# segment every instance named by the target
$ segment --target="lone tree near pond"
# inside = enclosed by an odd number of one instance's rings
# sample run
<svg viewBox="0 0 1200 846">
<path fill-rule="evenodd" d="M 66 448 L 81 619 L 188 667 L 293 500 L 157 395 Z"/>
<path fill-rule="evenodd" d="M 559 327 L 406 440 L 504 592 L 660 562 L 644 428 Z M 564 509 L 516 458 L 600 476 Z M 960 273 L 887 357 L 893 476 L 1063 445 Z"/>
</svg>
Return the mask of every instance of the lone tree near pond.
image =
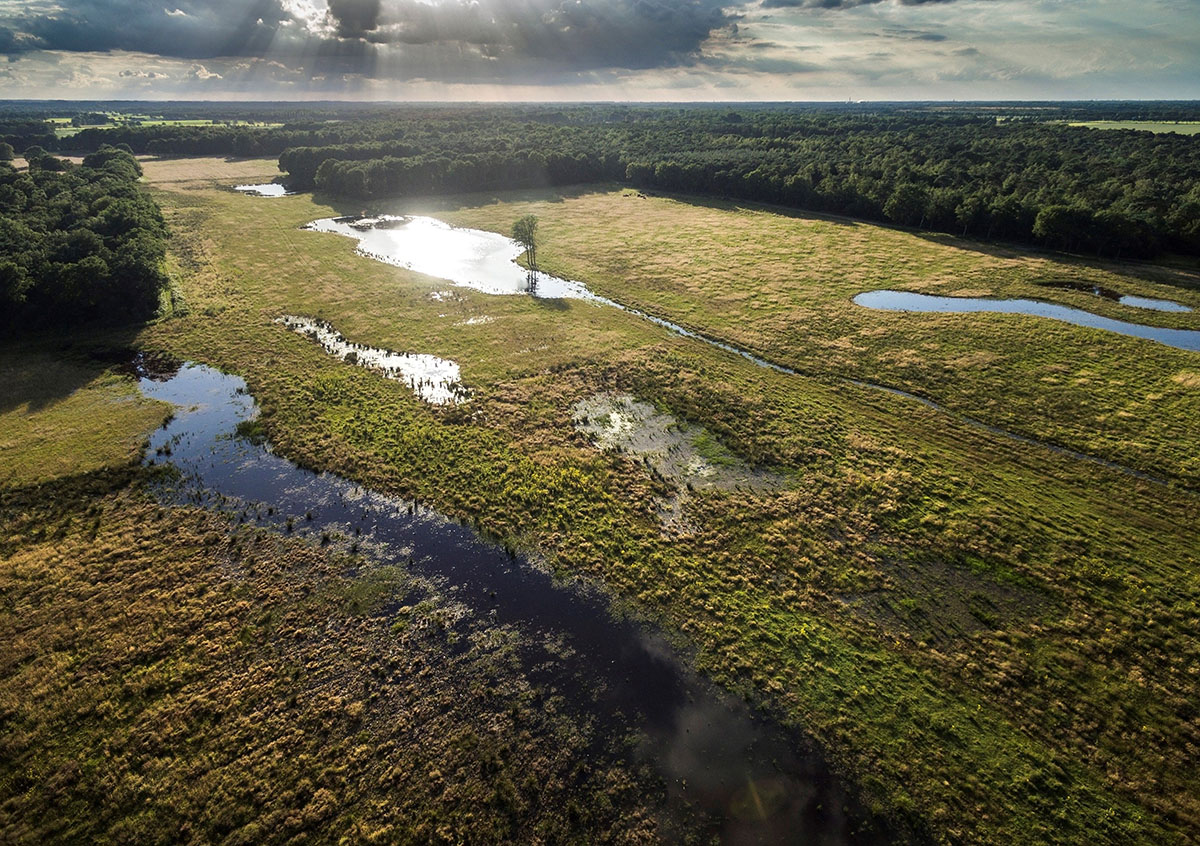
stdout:
<svg viewBox="0 0 1200 846">
<path fill-rule="evenodd" d="M 530 269 L 536 269 L 536 233 L 539 219 L 534 215 L 524 215 L 513 224 L 512 237 L 525 248 Z"/>
</svg>

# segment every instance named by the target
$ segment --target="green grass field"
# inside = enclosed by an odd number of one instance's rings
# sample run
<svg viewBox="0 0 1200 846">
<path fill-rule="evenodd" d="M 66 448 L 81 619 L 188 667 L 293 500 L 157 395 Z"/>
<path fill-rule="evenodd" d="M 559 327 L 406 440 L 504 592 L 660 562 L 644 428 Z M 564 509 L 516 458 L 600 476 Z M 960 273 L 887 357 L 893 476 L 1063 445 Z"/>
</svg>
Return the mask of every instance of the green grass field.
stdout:
<svg viewBox="0 0 1200 846">
<path fill-rule="evenodd" d="M 145 434 L 161 423 L 171 409 L 159 403 L 142 399 L 131 379 L 110 371 L 104 363 L 64 360 L 49 350 L 34 351 L 5 348 L 0 349 L 0 428 L 0 487 L 20 487 L 122 464 L 140 456 Z"/>
<path fill-rule="evenodd" d="M 358 212 L 307 194 L 269 201 L 235 194 L 228 185 L 274 177 L 274 162 L 147 161 L 145 174 L 173 230 L 172 258 L 188 313 L 145 328 L 136 344 L 243 374 L 262 407 L 265 432 L 284 456 L 431 504 L 544 557 L 559 570 L 588 574 L 662 624 L 712 677 L 817 738 L 867 801 L 907 831 L 947 843 L 1185 843 L 1200 835 L 1200 778 L 1194 765 L 1200 725 L 1194 705 L 1200 617 L 1200 498 L 981 430 L 960 418 L 966 415 L 1189 484 L 1200 478 L 1200 356 L 1032 318 L 882 313 L 854 307 L 852 294 L 880 287 L 979 295 L 1036 296 L 1116 316 L 1198 329 L 1197 314 L 1132 314 L 1104 301 L 1035 284 L 1067 278 L 1200 306 L 1195 274 L 1180 270 L 1103 266 L 846 221 L 603 190 L 413 201 L 381 209 L 432 212 L 451 222 L 504 231 L 524 212 L 540 216 L 542 268 L 584 281 L 600 293 L 739 345 L 806 374 L 787 377 L 613 309 L 456 291 L 451 301 L 428 296 L 446 284 L 354 255 L 352 240 L 297 230 L 313 218 Z M 707 430 L 714 450 L 780 475 L 778 488 L 695 491 L 683 530 L 666 530 L 656 509 L 662 483 L 621 453 L 600 453 L 574 431 L 572 407 L 603 391 L 626 392 Z M 355 342 L 431 353 L 458 361 L 475 399 L 459 408 L 430 409 L 399 384 L 338 361 L 271 321 L 282 313 L 319 315 Z M 945 404 L 952 414 L 842 380 L 846 376 L 912 390 Z M 48 549 L 18 543 L 4 566 L 36 569 Z M 117 495 L 113 515 L 133 507 Z"/>
<path fill-rule="evenodd" d="M 46 121 L 52 125 L 57 138 L 71 137 L 84 129 L 112 129 L 127 125 L 150 126 L 208 126 L 215 125 L 211 119 L 168 119 L 147 115 L 133 115 L 121 113 L 111 113 L 110 116 L 115 122 L 103 124 L 72 126 L 70 117 L 50 118 Z M 279 127 L 280 123 L 234 120 L 220 123 L 236 126 L 262 128 Z"/>
<path fill-rule="evenodd" d="M 1200 134 L 1200 122 L 1179 121 L 1167 122 L 1120 120 L 1102 120 L 1086 122 L 1072 122 L 1067 125 L 1099 129 L 1122 129 L 1144 131 L 1156 133 L 1172 133 L 1188 135 Z"/>
<path fill-rule="evenodd" d="M 1200 365 L 1197 354 L 1029 316 L 902 314 L 866 310 L 850 302 L 854 294 L 879 287 L 953 296 L 1027 297 L 1055 301 L 1119 319 L 1180 328 L 1200 329 L 1200 271 L 1103 266 L 850 221 L 779 214 L 772 210 L 639 197 L 632 192 L 610 192 L 539 202 L 496 203 L 448 212 L 448 220 L 500 231 L 518 214 L 540 214 L 545 242 L 538 252 L 545 270 L 586 281 L 599 292 L 818 377 L 851 377 L 916 392 L 957 411 L 1016 432 L 1200 487 L 1200 401 L 1194 388 Z M 1085 282 L 1136 295 L 1173 299 L 1193 307 L 1193 313 L 1161 313 L 1124 306 L 1084 293 L 1046 288 L 1038 282 Z"/>
</svg>

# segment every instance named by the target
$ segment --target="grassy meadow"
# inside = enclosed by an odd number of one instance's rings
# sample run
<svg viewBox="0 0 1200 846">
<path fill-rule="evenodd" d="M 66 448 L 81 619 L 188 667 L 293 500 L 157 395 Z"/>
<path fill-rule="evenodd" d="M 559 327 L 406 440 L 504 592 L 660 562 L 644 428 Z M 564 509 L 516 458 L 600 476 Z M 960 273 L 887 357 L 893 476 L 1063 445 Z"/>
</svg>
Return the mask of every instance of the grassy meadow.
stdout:
<svg viewBox="0 0 1200 846">
<path fill-rule="evenodd" d="M 596 291 L 816 377 L 851 377 L 907 390 L 988 423 L 1200 488 L 1200 396 L 1195 389 L 1200 363 L 1195 353 L 1039 318 L 1019 315 L 902 314 L 867 310 L 850 302 L 856 293 L 884 287 L 945 296 L 1023 297 L 1049 300 L 1118 319 L 1167 327 L 1200 330 L 1200 271 L 1106 266 L 844 220 L 786 215 L 767 209 L 702 204 L 609 191 L 556 201 L 490 204 L 446 215 L 454 222 L 502 231 L 512 216 L 529 212 L 541 215 L 544 245 L 539 249 L 540 264 L 550 272 L 586 281 Z M 1125 306 L 1082 292 L 1044 287 L 1051 282 L 1087 283 L 1133 295 L 1171 299 L 1195 309 L 1190 313 L 1157 312 Z"/>
<path fill-rule="evenodd" d="M 1070 122 L 1069 126 L 1084 127 L 1098 129 L 1120 129 L 1144 131 L 1156 133 L 1174 133 L 1188 135 L 1200 134 L 1200 122 L 1178 121 L 1166 121 L 1162 122 L 1152 121 L 1124 120 L 1100 120 L 1087 122 Z"/>
<path fill-rule="evenodd" d="M 108 368 L 112 362 L 64 359 L 52 349 L 6 348 L 0 348 L 0 486 L 7 488 L 34 485 L 133 461 L 140 457 L 147 432 L 158 426 L 171 411 L 168 405 L 143 399 L 131 379 Z"/>
<path fill-rule="evenodd" d="M 1200 836 L 1200 718 L 1194 700 L 1200 656 L 1200 498 L 1183 488 L 1200 484 L 1200 355 L 1030 317 L 875 313 L 851 304 L 853 293 L 878 288 L 1048 299 L 1129 320 L 1200 329 L 1200 315 L 1143 312 L 1037 283 L 1070 279 L 1200 307 L 1198 280 L 1190 271 L 1108 266 L 846 221 L 606 190 L 407 201 L 376 210 L 431 212 L 450 222 L 506 232 L 522 213 L 539 215 L 541 268 L 801 371 L 789 377 L 599 305 L 488 296 L 356 256 L 351 238 L 298 231 L 310 219 L 359 211 L 308 194 L 269 200 L 239 195 L 228 186 L 275 177 L 273 161 L 145 160 L 146 178 L 173 231 L 171 266 L 186 309 L 145 328 L 132 344 L 244 375 L 275 449 L 298 462 L 425 502 L 544 557 L 555 569 L 590 576 L 664 627 L 711 677 L 816 738 L 865 799 L 911 839 L 950 843 L 1186 843 Z M 268 751 L 233 728 L 312 688 L 305 676 L 283 678 L 283 668 L 309 660 L 279 626 L 257 633 L 254 614 L 293 614 L 292 569 L 341 585 L 353 580 L 330 555 L 268 536 L 233 534 L 210 514 L 152 506 L 124 481 L 50 507 L 28 472 L 5 491 L 5 508 L 38 531 L 8 533 L 3 562 L 9 667 L 63 667 L 104 702 L 83 707 L 55 683 L 25 703 L 39 675 L 7 672 L 3 696 L 10 761 L 73 761 L 95 736 L 72 732 L 57 746 L 48 725 L 130 730 L 142 718 L 114 679 L 132 668 L 115 650 L 138 632 L 155 631 L 165 680 L 144 676 L 156 721 L 196 713 L 196 723 L 174 724 L 164 743 L 198 735 L 194 762 L 248 744 L 252 761 Z M 628 393 L 711 433 L 715 450 L 779 476 L 781 485 L 692 491 L 682 522 L 664 527 L 658 511 L 672 484 L 619 450 L 599 451 L 573 426 L 572 408 L 601 392 Z M 437 355 L 457 361 L 474 398 L 462 406 L 430 409 L 399 384 L 337 360 L 271 321 L 285 313 L 324 317 L 352 341 Z M 251 610 L 232 600 L 183 615 L 214 631 L 250 626 L 251 646 L 234 661 L 191 668 L 179 655 L 210 660 L 193 636 L 152 616 L 203 590 L 237 591 L 213 572 L 231 544 L 254 548 L 265 573 L 244 588 Z M 348 832 L 350 817 L 386 825 L 387 780 L 359 780 L 354 795 L 379 818 L 337 804 L 341 784 L 265 763 L 228 787 L 237 809 L 275 782 L 295 791 L 268 806 L 288 819 L 326 788 L 328 831 Z M 128 445 L 107 453 L 50 419 L 35 425 L 32 398 L 4 408 L 0 461 L 50 448 L 24 434 L 42 425 L 64 444 L 72 485 L 129 459 Z M 489 829 L 499 818 L 455 815 L 490 784 L 471 778 L 450 797 L 404 782 L 399 823 L 417 831 L 520 839 L 534 829 Z M 32 607 L 86 599 L 98 571 L 116 591 L 140 590 L 139 622 L 110 620 L 96 604 L 89 652 Z M 384 728 L 397 700 L 364 698 L 354 723 L 328 730 L 338 741 L 434 758 L 447 786 L 467 752 L 416 749 Z M 1165 487 L 980 429 L 961 414 L 1171 479 Z M 650 799 L 625 805 L 643 825 L 627 830 L 601 805 L 573 827 L 608 840 L 655 839 Z M 502 724 L 498 740 L 559 774 L 583 739 L 536 757 L 549 729 Z M 192 706 L 239 672 L 265 679 L 225 723 Z M 119 412 L 104 390 L 132 398 L 132 385 L 107 370 L 62 401 L 91 402 L 99 421 Z M 56 797 L 9 766 L 0 781 L 7 808 L 48 808 Z M 331 756 L 280 726 L 273 748 L 336 769 Z M 342 651 L 385 649 L 366 619 L 336 641 Z M 38 364 L 22 348 L 4 347 L 0 361 L 13 385 Z M 134 444 L 164 413 L 154 406 L 112 428 Z M 951 413 L 845 381 L 844 376 L 910 390 L 943 404 Z M 198 788 L 179 793 L 178 820 L 209 816 Z M 446 714 L 451 735 L 486 719 L 465 705 Z M 118 730 L 110 747 L 144 762 L 150 757 Z M 175 779 L 156 769 L 143 785 L 173 795 Z M 295 612 L 312 622 L 335 606 L 310 601 Z M 565 832 L 526 803 L 517 817 Z M 450 691 L 463 666 L 432 671 Z M 326 714 L 324 702 L 302 707 L 314 726 Z M 170 528 L 211 541 L 173 544 Z M 60 792 L 78 797 L 80 781 L 52 781 Z M 598 802 L 585 780 L 575 802 Z M 82 774 L 105 785 L 100 763 Z M 270 654 L 271 674 L 254 670 Z M 237 819 L 220 836 L 251 824 Z"/>
</svg>

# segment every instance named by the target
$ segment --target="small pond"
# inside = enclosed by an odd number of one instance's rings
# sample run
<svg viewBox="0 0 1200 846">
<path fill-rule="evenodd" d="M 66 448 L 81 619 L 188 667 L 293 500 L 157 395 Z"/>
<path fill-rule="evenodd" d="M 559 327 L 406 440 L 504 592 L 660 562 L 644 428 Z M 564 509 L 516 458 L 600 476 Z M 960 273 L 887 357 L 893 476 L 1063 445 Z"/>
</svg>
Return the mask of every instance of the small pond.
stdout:
<svg viewBox="0 0 1200 846">
<path fill-rule="evenodd" d="M 287 190 L 284 185 L 277 183 L 263 183 L 261 184 L 247 184 L 234 186 L 234 190 L 254 196 L 271 198 L 287 196 L 293 193 Z"/>
<path fill-rule="evenodd" d="M 852 300 L 855 304 L 872 309 L 932 313 L 997 313 L 1031 315 L 1053 319 L 1079 326 L 1099 329 L 1127 336 L 1154 341 L 1183 350 L 1200 351 L 1200 330 L 1185 330 L 1149 326 L 1110 318 L 1062 305 L 1027 299 L 999 299 L 937 296 L 913 292 L 885 290 L 877 290 L 856 295 Z"/>
<path fill-rule="evenodd" d="M 1138 308 L 1158 311 L 1184 313 L 1191 312 L 1191 308 L 1175 301 L 1119 294 L 1121 293 L 1101 286 L 1078 282 L 1063 281 L 1037 283 L 1043 287 L 1084 292 L 1096 297 L 1107 299 L 1120 304 Z"/>
<path fill-rule="evenodd" d="M 354 238 L 359 242 L 358 252 L 364 256 L 495 295 L 530 293 L 541 298 L 599 299 L 581 283 L 565 280 L 540 272 L 530 272 L 514 262 L 524 251 L 515 241 L 496 233 L 453 226 L 431 217 L 384 215 L 370 218 L 350 217 L 320 219 L 305 226 L 310 231 L 333 233 Z"/>
<path fill-rule="evenodd" d="M 175 372 L 142 375 L 139 384 L 144 395 L 175 404 L 178 414 L 152 437 L 146 460 L 170 462 L 179 472 L 176 480 L 163 482 L 158 494 L 164 500 L 222 509 L 256 525 L 305 537 L 353 537 L 374 563 L 403 565 L 412 573 L 439 585 L 443 593 L 471 614 L 524 632 L 521 656 L 523 669 L 614 738 L 633 732 L 639 738 L 635 754 L 654 765 L 678 814 L 700 813 L 723 842 L 885 843 L 882 826 L 869 820 L 830 771 L 819 749 L 803 735 L 782 729 L 687 669 L 664 640 L 635 620 L 614 613 L 603 593 L 580 584 L 562 583 L 524 556 L 512 555 L 469 528 L 419 504 L 376 493 L 335 475 L 311 473 L 274 454 L 267 445 L 234 435 L 240 422 L 253 419 L 257 409 L 242 380 L 203 366 L 186 365 Z"/>
<path fill-rule="evenodd" d="M 468 392 L 461 383 L 460 368 L 456 362 L 429 354 L 381 349 L 349 341 L 327 321 L 294 315 L 284 315 L 275 321 L 292 331 L 312 338 L 328 353 L 349 363 L 380 372 L 387 378 L 404 382 L 421 400 L 436 405 L 455 403 L 466 399 Z"/>
</svg>

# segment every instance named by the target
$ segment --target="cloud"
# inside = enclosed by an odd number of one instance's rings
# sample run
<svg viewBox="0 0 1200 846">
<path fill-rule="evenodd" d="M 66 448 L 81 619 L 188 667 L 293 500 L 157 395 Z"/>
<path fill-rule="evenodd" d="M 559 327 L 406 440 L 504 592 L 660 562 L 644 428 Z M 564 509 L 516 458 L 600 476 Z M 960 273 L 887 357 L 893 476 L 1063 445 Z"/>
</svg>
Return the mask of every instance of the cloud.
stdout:
<svg viewBox="0 0 1200 846">
<path fill-rule="evenodd" d="M 1193 14 L 1196 0 L 1147 0 L 1135 5 L 1112 0 L 637 0 L 0 0 L 0 65 L 13 72 L 0 83 L 0 95 L 11 97 L 56 97 L 69 85 L 93 98 L 258 98 L 469 99 L 858 99 L 1144 97 L 1191 99 L 1200 95 L 1199 18 Z"/>
<path fill-rule="evenodd" d="M 296 24 L 294 17 L 282 8 L 279 0 L 185 0 L 167 10 L 159 0 L 73 0 L 39 13 L 14 15 L 5 22 L 39 49 L 73 52 L 104 52 L 120 50 L 189 59 L 251 54 L 267 48 L 279 30 Z"/>
<path fill-rule="evenodd" d="M 335 21 L 337 34 L 342 37 L 356 37 L 377 28 L 381 10 L 381 0 L 328 0 L 330 17 Z"/>
<path fill-rule="evenodd" d="M 701 46 L 715 30 L 732 24 L 737 18 L 723 10 L 723 0 L 492 0 L 486 6 L 474 0 L 446 0 L 435 5 L 419 0 L 398 0 L 385 6 L 376 30 L 367 39 L 376 45 L 456 45 L 467 52 L 502 64 L 539 62 L 545 70 L 583 71 L 608 68 L 641 69 L 675 65 L 697 56 Z"/>
<path fill-rule="evenodd" d="M 14 56 L 38 48 L 36 40 L 5 27 L 0 27 L 0 55 Z"/>
<path fill-rule="evenodd" d="M 125 51 L 189 60 L 228 58 L 271 58 L 318 73 L 377 74 L 385 69 L 399 78 L 433 74 L 445 78 L 458 78 L 464 69 L 486 62 L 493 72 L 569 73 L 600 69 L 640 69 L 672 66 L 692 62 L 711 33 L 737 20 L 722 7 L 725 0 L 489 0 L 485 5 L 477 0 L 329 0 L 326 11 L 292 0 L 182 0 L 165 5 L 159 0 L 68 0 L 30 13 L 0 14 L 0 55 L 33 49 L 73 52 Z"/>
<path fill-rule="evenodd" d="M 187 74 L 189 78 L 197 80 L 204 81 L 215 79 L 222 79 L 222 75 L 218 73 L 210 71 L 203 64 L 193 64 Z"/>
</svg>

